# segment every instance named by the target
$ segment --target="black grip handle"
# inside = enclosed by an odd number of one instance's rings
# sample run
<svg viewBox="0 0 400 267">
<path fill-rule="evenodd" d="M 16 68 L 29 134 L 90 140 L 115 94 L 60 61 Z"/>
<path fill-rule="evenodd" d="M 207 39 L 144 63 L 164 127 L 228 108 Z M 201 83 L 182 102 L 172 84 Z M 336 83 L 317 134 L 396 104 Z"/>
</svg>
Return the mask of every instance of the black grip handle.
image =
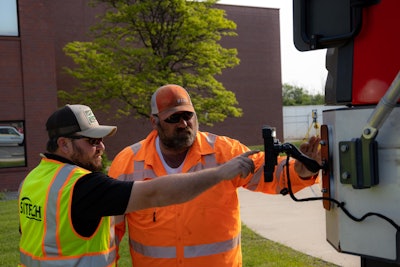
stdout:
<svg viewBox="0 0 400 267">
<path fill-rule="evenodd" d="M 280 144 L 278 140 L 275 139 L 275 128 L 271 127 L 267 125 L 262 128 L 262 134 L 264 141 L 265 160 L 264 169 L 264 182 L 270 182 L 273 180 L 273 176 L 279 153 L 286 153 L 287 155 L 292 157 L 303 163 L 306 168 L 310 171 L 314 173 L 318 172 L 322 167 L 317 161 L 307 156 L 297 149 L 297 147 L 290 143 Z"/>
<path fill-rule="evenodd" d="M 314 172 L 318 172 L 322 167 L 318 162 L 311 158 L 310 158 L 298 150 L 297 147 L 292 144 L 288 143 L 285 143 L 280 146 L 280 151 L 285 153 L 298 160 L 302 163 L 304 164 L 304 165 L 309 171 Z"/>
<path fill-rule="evenodd" d="M 271 127 L 267 126 L 263 126 L 262 133 L 264 141 L 265 160 L 264 169 L 264 181 L 267 182 L 271 182 L 273 179 L 273 175 L 275 167 L 277 164 L 277 155 L 274 148 L 275 140 L 274 135 L 275 137 L 275 129 Z"/>
</svg>

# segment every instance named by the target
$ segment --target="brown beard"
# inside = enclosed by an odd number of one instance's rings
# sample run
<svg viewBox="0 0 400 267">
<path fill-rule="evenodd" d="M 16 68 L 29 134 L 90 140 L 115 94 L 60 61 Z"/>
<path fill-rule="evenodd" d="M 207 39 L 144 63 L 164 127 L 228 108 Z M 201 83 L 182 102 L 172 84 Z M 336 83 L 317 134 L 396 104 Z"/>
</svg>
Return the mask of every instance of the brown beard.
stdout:
<svg viewBox="0 0 400 267">
<path fill-rule="evenodd" d="M 93 161 L 83 162 L 82 157 L 83 153 L 84 153 L 81 148 L 72 143 L 74 149 L 74 153 L 72 154 L 71 159 L 76 165 L 81 167 L 85 169 L 94 172 L 103 170 L 102 169 L 102 162 L 99 163 L 101 164 L 95 164 Z"/>
<path fill-rule="evenodd" d="M 188 127 L 184 129 L 176 129 L 173 136 L 172 137 L 168 137 L 164 134 L 164 130 L 162 126 L 161 126 L 159 122 L 157 126 L 160 140 L 163 144 L 165 146 L 170 149 L 176 150 L 180 150 L 188 148 L 192 145 L 196 137 L 196 132 L 192 129 Z"/>
</svg>

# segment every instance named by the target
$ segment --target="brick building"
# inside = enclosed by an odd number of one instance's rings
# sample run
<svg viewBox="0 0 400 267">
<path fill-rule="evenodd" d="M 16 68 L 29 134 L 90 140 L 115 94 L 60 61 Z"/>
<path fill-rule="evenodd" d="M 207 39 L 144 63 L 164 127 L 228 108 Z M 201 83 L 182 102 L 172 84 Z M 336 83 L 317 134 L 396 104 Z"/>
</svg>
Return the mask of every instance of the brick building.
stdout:
<svg viewBox="0 0 400 267">
<path fill-rule="evenodd" d="M 16 190 L 27 173 L 38 164 L 40 158 L 38 154 L 45 151 L 47 137 L 44 125 L 48 116 L 58 107 L 56 89 L 72 87 L 73 80 L 62 71 L 63 67 L 72 64 L 71 59 L 67 58 L 62 51 L 63 46 L 68 42 L 76 40 L 83 41 L 88 39 L 86 33 L 95 20 L 95 14 L 102 11 L 88 6 L 88 1 L 80 0 L 38 0 L 34 1 L 22 0 L 4 0 L 16 7 L 16 33 L 9 34 L 0 27 L 0 125 L 20 125 L 25 135 L 24 146 L 10 146 L 0 145 L 0 190 Z M 281 67 L 279 21 L 279 10 L 275 9 L 224 5 L 217 5 L 226 11 L 227 17 L 236 23 L 238 36 L 222 39 L 222 46 L 229 48 L 237 48 L 241 63 L 237 68 L 225 70 L 218 80 L 222 82 L 227 89 L 235 92 L 244 114 L 242 118 L 230 118 L 211 127 L 200 126 L 201 130 L 229 136 L 240 140 L 247 145 L 255 145 L 262 144 L 261 128 L 265 123 L 277 128 L 278 138 L 282 139 L 283 133 L 281 94 Z M 116 121 L 108 118 L 107 114 L 95 111 L 97 117 L 100 123 L 118 125 L 118 132 L 116 136 L 106 140 L 107 155 L 110 160 L 124 147 L 145 137 L 151 128 L 149 121 L 125 118 Z M 17 166 L 8 163 L 16 156 L 24 158 Z"/>
</svg>

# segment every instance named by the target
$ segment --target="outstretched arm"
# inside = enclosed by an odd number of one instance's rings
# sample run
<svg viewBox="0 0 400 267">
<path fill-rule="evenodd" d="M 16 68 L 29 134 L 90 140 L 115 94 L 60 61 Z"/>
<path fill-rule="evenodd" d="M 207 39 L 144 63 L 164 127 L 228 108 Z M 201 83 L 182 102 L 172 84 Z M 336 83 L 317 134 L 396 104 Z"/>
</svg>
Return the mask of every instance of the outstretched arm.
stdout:
<svg viewBox="0 0 400 267">
<path fill-rule="evenodd" d="M 201 193 L 223 180 L 229 180 L 239 175 L 243 178 L 254 172 L 254 163 L 248 156 L 259 152 L 257 151 L 248 151 L 217 167 L 203 170 L 196 172 L 175 174 L 162 177 L 149 181 L 138 181 L 134 183 L 128 205 L 125 213 L 147 208 L 164 206 L 182 203 L 191 200 Z"/>
</svg>

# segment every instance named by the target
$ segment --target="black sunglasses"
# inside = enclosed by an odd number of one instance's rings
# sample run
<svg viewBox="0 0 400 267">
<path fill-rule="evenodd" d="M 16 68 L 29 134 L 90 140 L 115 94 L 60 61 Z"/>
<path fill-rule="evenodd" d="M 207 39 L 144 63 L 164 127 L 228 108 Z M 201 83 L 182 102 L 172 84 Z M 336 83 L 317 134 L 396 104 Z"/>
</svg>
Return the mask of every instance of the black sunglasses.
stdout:
<svg viewBox="0 0 400 267">
<path fill-rule="evenodd" d="M 177 113 L 173 114 L 164 120 L 165 122 L 173 124 L 176 123 L 180 122 L 181 120 L 182 119 L 186 121 L 188 121 L 193 117 L 194 113 L 195 112 L 191 112 L 185 111 L 186 112 Z"/>
<path fill-rule="evenodd" d="M 103 143 L 103 138 L 92 138 L 84 136 L 76 135 L 71 135 L 73 136 L 68 136 L 67 138 L 76 140 L 79 139 L 86 139 L 86 140 L 90 145 L 94 147 L 99 145 L 102 141 Z"/>
</svg>

